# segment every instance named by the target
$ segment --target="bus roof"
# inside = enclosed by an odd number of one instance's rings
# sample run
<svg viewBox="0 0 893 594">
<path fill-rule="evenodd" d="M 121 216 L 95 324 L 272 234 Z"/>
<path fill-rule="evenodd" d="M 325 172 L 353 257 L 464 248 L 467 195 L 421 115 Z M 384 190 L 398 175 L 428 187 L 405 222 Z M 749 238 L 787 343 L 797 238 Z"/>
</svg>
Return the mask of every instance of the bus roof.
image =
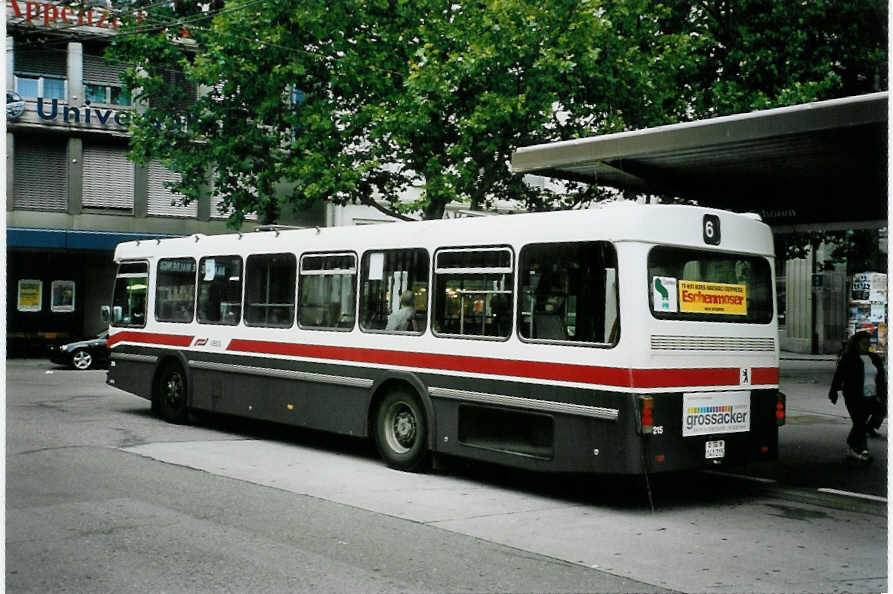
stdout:
<svg viewBox="0 0 893 594">
<path fill-rule="evenodd" d="M 361 226 L 276 230 L 215 235 L 192 235 L 179 238 L 133 241 L 119 244 L 115 253 L 116 261 L 141 258 L 204 253 L 274 253 L 278 251 L 316 251 L 382 249 L 406 247 L 435 248 L 443 246 L 508 245 L 518 246 L 529 243 L 564 242 L 602 240 L 614 242 L 639 242 L 760 254 L 772 257 L 774 252 L 771 230 L 756 216 L 696 206 L 678 205 L 653 205 L 624 201 L 598 204 L 591 209 L 441 220 L 406 222 Z M 721 239 L 719 246 L 706 246 L 702 227 L 705 214 L 717 215 L 721 222 Z"/>
</svg>

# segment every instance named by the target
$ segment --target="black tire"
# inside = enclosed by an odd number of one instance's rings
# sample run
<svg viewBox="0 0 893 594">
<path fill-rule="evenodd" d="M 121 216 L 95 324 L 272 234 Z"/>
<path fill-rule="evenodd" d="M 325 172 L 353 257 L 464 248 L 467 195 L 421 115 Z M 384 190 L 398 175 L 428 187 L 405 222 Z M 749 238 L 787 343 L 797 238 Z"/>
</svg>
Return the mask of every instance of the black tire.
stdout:
<svg viewBox="0 0 893 594">
<path fill-rule="evenodd" d="M 186 422 L 188 418 L 187 396 L 188 392 L 186 376 L 181 366 L 175 363 L 168 363 L 160 372 L 155 387 L 155 391 L 153 399 L 153 407 L 163 419 L 169 422 L 181 424 Z"/>
<path fill-rule="evenodd" d="M 89 370 L 95 366 L 95 359 L 91 353 L 86 349 L 81 348 L 75 350 L 72 354 L 71 363 L 73 368 L 77 370 Z"/>
<path fill-rule="evenodd" d="M 427 421 L 423 407 L 415 395 L 406 390 L 395 390 L 387 394 L 376 408 L 375 419 L 375 440 L 379 454 L 389 467 L 403 471 L 414 472 L 426 469 L 430 460 L 427 444 L 428 434 Z"/>
</svg>

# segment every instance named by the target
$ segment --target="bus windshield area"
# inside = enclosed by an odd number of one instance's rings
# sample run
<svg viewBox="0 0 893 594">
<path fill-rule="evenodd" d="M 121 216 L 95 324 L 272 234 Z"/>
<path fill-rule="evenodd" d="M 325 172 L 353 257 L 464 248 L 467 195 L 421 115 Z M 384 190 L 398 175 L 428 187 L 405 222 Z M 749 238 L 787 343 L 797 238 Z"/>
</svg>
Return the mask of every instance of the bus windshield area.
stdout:
<svg viewBox="0 0 893 594">
<path fill-rule="evenodd" d="M 666 247 L 656 247 L 651 250 L 648 259 L 650 309 L 655 317 L 662 319 L 769 324 L 773 317 L 771 268 L 767 258 Z"/>
<path fill-rule="evenodd" d="M 146 300 L 148 280 L 148 266 L 145 262 L 123 263 L 119 268 L 115 283 L 112 307 L 112 316 L 111 325 L 119 327 L 144 327 L 146 323 Z"/>
</svg>

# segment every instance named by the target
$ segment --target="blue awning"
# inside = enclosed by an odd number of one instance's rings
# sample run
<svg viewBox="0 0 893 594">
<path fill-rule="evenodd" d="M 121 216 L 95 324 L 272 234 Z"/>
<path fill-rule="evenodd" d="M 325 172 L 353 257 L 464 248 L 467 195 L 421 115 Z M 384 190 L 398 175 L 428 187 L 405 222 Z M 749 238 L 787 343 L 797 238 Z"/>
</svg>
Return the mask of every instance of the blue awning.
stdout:
<svg viewBox="0 0 893 594">
<path fill-rule="evenodd" d="M 104 231 L 92 231 L 56 229 L 24 228 L 11 227 L 7 229 L 7 247 L 18 248 L 44 248 L 113 251 L 120 242 L 159 238 L 174 237 L 178 235 Z"/>
</svg>

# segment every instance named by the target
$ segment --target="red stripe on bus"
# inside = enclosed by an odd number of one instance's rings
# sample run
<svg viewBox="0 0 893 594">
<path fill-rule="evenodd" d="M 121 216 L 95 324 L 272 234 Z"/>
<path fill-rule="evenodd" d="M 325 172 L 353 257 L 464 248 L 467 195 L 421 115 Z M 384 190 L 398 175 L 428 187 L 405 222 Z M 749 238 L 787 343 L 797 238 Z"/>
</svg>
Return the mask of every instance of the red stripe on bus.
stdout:
<svg viewBox="0 0 893 594">
<path fill-rule="evenodd" d="M 755 384 L 779 384 L 780 369 L 776 367 L 769 367 L 767 368 L 752 368 L 752 382 Z"/>
<path fill-rule="evenodd" d="M 649 369 L 634 369 L 514 360 L 369 349 L 233 339 L 226 350 L 247 353 L 280 355 L 430 369 L 531 378 L 634 388 L 653 388 L 694 386 L 739 385 L 739 368 Z M 753 372 L 753 384 L 777 384 L 778 368 L 754 368 Z"/>
<path fill-rule="evenodd" d="M 119 342 L 135 342 L 173 346 L 185 347 L 190 346 L 194 337 L 190 336 L 152 333 L 123 331 L 110 336 L 107 341 L 108 346 L 110 347 Z"/>
<path fill-rule="evenodd" d="M 688 368 L 684 369 L 640 369 L 632 370 L 632 385 L 628 387 L 639 388 L 685 387 L 683 386 L 734 385 L 739 384 L 739 370 L 735 368 Z"/>
</svg>

